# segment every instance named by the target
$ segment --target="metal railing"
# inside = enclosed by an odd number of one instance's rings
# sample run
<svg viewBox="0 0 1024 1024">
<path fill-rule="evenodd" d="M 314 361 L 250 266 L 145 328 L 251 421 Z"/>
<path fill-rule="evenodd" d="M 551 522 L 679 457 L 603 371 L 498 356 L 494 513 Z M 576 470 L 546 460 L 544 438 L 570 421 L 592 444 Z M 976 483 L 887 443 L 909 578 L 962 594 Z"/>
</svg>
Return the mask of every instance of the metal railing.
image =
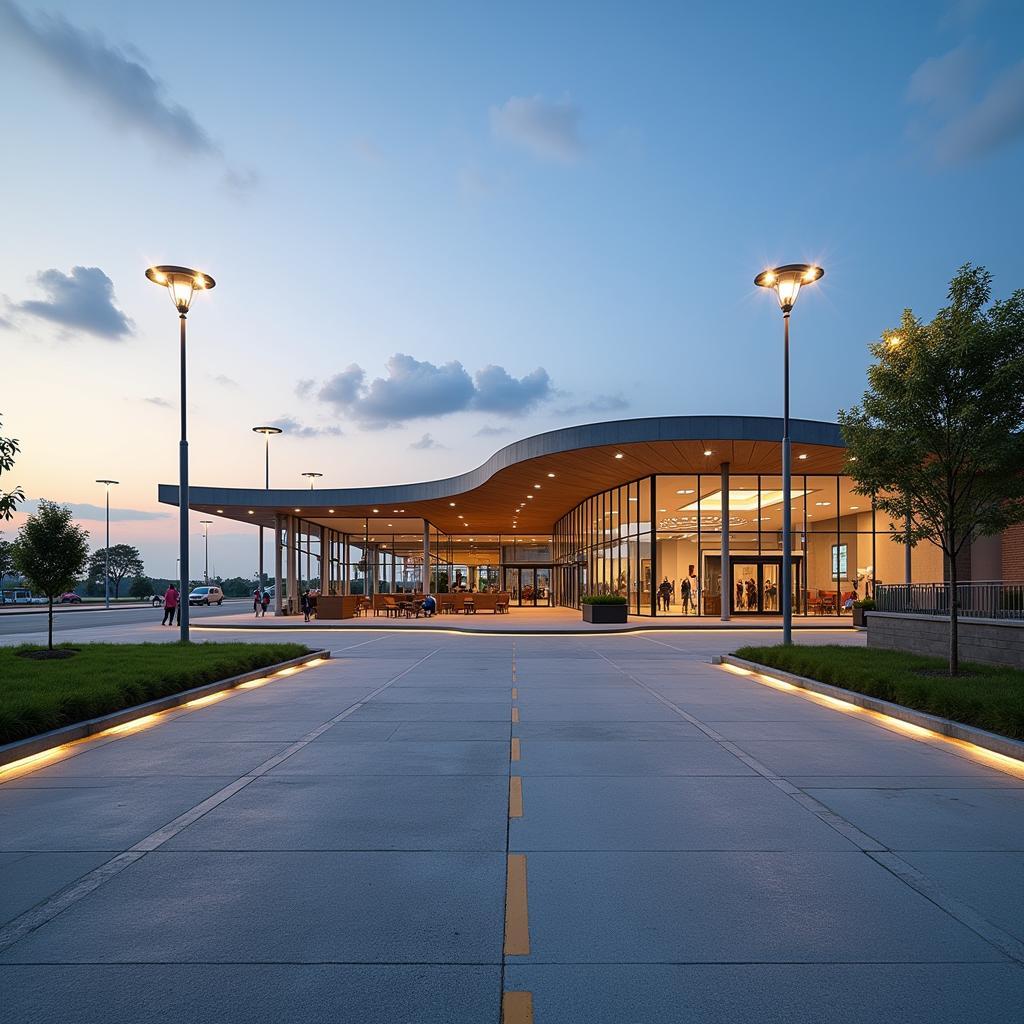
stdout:
<svg viewBox="0 0 1024 1024">
<path fill-rule="evenodd" d="M 958 616 L 962 618 L 1002 619 L 1024 621 L 1024 584 L 1009 584 L 999 581 L 975 581 L 957 584 Z M 950 583 L 921 583 L 917 584 L 878 584 L 875 589 L 876 610 L 880 611 L 948 617 L 950 605 Z"/>
</svg>

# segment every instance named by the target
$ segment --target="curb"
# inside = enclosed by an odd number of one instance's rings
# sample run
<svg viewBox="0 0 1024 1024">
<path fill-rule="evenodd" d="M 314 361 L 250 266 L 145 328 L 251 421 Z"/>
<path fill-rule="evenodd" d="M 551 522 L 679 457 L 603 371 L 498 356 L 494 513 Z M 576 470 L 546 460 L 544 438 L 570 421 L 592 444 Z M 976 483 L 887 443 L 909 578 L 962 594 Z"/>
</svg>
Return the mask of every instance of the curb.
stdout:
<svg viewBox="0 0 1024 1024">
<path fill-rule="evenodd" d="M 174 708 L 211 693 L 234 688 L 245 682 L 291 667 L 305 664 L 316 659 L 330 659 L 330 650 L 322 649 L 282 662 L 272 664 L 229 678 L 215 681 L 147 702 L 0 746 L 0 766 L 73 741 L 85 738 L 108 729 L 154 713 Z"/>
<path fill-rule="evenodd" d="M 782 680 L 800 688 L 825 696 L 833 697 L 928 730 L 949 738 L 963 741 L 1013 759 L 1024 761 L 1024 742 L 894 703 L 727 654 L 714 659 L 712 663 L 732 665 Z"/>
</svg>

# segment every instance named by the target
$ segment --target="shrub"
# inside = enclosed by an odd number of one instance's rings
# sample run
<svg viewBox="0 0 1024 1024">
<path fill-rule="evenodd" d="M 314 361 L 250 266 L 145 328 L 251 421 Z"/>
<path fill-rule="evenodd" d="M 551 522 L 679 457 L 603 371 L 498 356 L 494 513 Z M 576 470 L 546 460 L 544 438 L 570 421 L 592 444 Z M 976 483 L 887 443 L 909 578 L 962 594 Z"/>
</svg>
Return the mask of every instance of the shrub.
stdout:
<svg viewBox="0 0 1024 1024">
<path fill-rule="evenodd" d="M 627 601 L 626 597 L 616 595 L 586 594 L 581 597 L 581 604 L 596 605 L 625 605 Z"/>
</svg>

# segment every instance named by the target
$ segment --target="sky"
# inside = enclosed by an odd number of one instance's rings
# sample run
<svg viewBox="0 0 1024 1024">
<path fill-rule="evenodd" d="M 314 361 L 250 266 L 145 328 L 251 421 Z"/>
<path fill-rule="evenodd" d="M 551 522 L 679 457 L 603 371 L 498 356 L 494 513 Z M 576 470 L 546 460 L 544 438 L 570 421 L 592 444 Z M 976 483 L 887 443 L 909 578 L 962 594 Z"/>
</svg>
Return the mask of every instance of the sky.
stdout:
<svg viewBox="0 0 1024 1024">
<path fill-rule="evenodd" d="M 0 418 L 23 452 L 0 486 L 70 504 L 97 547 L 103 544 L 101 476 L 112 478 L 112 541 L 138 545 L 152 576 L 173 574 L 177 513 L 156 501 L 157 483 L 177 481 L 179 392 L 176 312 L 143 272 L 154 262 L 196 266 L 218 282 L 192 305 L 188 338 L 190 474 L 193 485 L 261 486 L 264 442 L 250 428 L 268 421 L 285 429 L 271 444 L 271 486 L 303 486 L 302 471 L 323 472 L 322 486 L 358 486 L 430 479 L 470 470 L 507 442 L 560 426 L 641 415 L 781 414 L 781 320 L 775 299 L 751 283 L 765 265 L 819 262 L 826 277 L 802 295 L 793 316 L 792 415 L 831 421 L 863 393 L 869 345 L 909 307 L 927 319 L 944 303 L 947 280 L 967 260 L 990 268 L 999 297 L 1024 286 L 1021 185 L 1024 175 L 1024 6 L 1015 0 L 834 4 L 783 15 L 762 3 L 480 3 L 216 2 L 176 13 L 128 0 L 0 0 L 0 89 L 5 97 L 0 192 L 4 199 L 0 271 Z M 211 572 L 247 576 L 256 570 L 254 530 L 220 521 L 210 529 Z M 193 515 L 192 565 L 201 564 L 203 532 Z"/>
</svg>

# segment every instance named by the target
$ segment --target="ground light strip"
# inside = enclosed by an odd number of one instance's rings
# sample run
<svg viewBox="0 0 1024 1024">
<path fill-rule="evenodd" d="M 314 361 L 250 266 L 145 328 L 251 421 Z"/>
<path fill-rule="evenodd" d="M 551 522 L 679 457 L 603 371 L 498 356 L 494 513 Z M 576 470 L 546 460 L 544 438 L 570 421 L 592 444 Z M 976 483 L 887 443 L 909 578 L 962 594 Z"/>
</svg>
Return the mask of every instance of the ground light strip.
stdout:
<svg viewBox="0 0 1024 1024">
<path fill-rule="evenodd" d="M 87 748 L 142 731 L 167 721 L 185 712 L 207 706 L 231 696 L 241 689 L 250 689 L 265 685 L 279 677 L 292 675 L 304 669 L 323 664 L 327 659 L 321 656 L 297 666 L 292 666 L 236 685 L 157 712 L 146 714 L 95 733 L 35 753 L 0 766 L 0 784 L 45 766 L 65 760 L 84 752 Z"/>
<path fill-rule="evenodd" d="M 965 758 L 1017 777 L 1024 778 L 1024 761 L 988 749 L 968 741 L 949 736 L 837 697 L 813 691 L 772 675 L 767 671 L 749 669 L 723 662 L 719 667 L 733 673 L 778 690 L 795 694 L 807 700 L 843 713 L 865 718 L 883 727 L 900 733 L 925 743 L 947 747 Z"/>
</svg>

